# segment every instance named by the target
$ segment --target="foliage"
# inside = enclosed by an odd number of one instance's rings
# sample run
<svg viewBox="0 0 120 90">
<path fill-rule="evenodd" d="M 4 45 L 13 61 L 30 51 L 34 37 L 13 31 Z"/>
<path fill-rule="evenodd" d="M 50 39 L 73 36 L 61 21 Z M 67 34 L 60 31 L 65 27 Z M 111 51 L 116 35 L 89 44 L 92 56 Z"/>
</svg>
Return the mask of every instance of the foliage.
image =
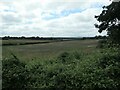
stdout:
<svg viewBox="0 0 120 90">
<path fill-rule="evenodd" d="M 26 72 L 25 68 L 25 64 L 21 62 L 15 57 L 14 58 L 8 59 L 3 60 L 2 63 L 3 67 L 2 68 L 2 73 L 3 71 L 2 76 L 2 85 L 3 89 L 6 88 L 24 88 L 26 84 L 27 79 L 25 78 Z"/>
<path fill-rule="evenodd" d="M 101 39 L 103 40 L 99 40 L 97 47 L 98 48 L 106 48 L 108 45 L 108 43 L 106 39 Z M 107 45 L 107 46 L 106 47 L 106 45 Z"/>
<path fill-rule="evenodd" d="M 96 28 L 100 28 L 99 29 L 100 34 L 103 30 L 106 30 L 109 37 L 110 41 L 112 41 L 112 43 L 115 43 L 120 44 L 120 1 L 118 2 L 113 2 L 108 6 L 104 6 L 103 9 L 102 13 L 99 15 L 94 17 L 101 23 L 99 24 L 95 24 Z"/>
<path fill-rule="evenodd" d="M 81 52 L 64 52 L 59 55 L 56 59 L 44 61 L 45 60 L 36 61 L 38 62 L 33 61 L 29 63 L 26 64 L 21 62 L 16 58 L 12 59 L 3 60 L 3 88 L 33 88 L 50 89 L 54 90 L 58 89 L 69 90 L 79 90 L 79 89 L 83 90 L 87 90 L 106 89 L 110 89 L 108 90 L 116 89 L 116 90 L 120 88 L 120 76 L 119 78 L 120 72 L 120 54 L 119 49 L 115 48 L 108 48 L 110 49 L 105 49 L 101 50 L 97 53 L 94 53 L 89 55 Z"/>
<path fill-rule="evenodd" d="M 120 53 L 119 50 L 115 48 L 114 49 L 113 48 L 109 49 L 106 49 L 101 51 L 101 53 L 99 53 L 99 58 L 94 58 L 98 60 L 95 60 L 95 67 L 93 67 L 93 63 L 91 67 L 90 66 L 91 71 L 91 73 L 89 69 L 88 71 L 87 79 L 88 85 L 85 81 L 85 85 L 87 88 L 96 89 L 103 89 L 114 90 L 112 89 L 118 90 L 120 87 L 119 88 L 120 84 L 120 83 L 119 79 L 120 80 L 119 76 L 120 72 L 120 55 L 119 57 Z"/>
</svg>

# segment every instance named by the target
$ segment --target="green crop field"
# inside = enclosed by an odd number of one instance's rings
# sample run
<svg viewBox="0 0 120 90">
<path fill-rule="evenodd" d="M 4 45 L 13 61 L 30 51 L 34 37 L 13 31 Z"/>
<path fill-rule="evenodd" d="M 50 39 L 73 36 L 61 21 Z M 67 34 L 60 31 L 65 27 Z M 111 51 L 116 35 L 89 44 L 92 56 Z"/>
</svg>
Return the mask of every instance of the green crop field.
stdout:
<svg viewBox="0 0 120 90">
<path fill-rule="evenodd" d="M 4 46 L 3 44 L 2 50 L 3 48 L 3 58 L 7 58 L 11 57 L 11 53 L 13 53 L 19 58 L 23 60 L 30 60 L 38 58 L 46 59 L 47 58 L 52 58 L 58 56 L 60 53 L 70 51 L 68 52 L 75 51 L 80 51 L 88 53 L 93 52 L 96 50 L 96 46 L 98 42 L 98 40 L 79 40 L 65 41 L 53 42 L 51 39 L 51 41 L 49 40 L 50 43 L 44 43 L 45 42 L 47 41 L 45 40 L 3 40 L 3 41 L 4 45 L 6 43 L 7 44 L 11 43 L 11 44 L 15 43 L 19 43 L 34 42 L 43 42 L 43 43 L 37 44 L 21 45 L 17 44 L 19 45 L 12 45 Z"/>
</svg>

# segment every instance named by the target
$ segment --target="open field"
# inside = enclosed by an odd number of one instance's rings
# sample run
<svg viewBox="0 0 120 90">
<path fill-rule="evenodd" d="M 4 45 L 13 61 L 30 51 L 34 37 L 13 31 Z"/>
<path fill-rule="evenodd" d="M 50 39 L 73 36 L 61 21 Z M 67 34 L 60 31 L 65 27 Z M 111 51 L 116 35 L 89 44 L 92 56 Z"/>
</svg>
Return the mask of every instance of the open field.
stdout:
<svg viewBox="0 0 120 90">
<path fill-rule="evenodd" d="M 55 42 L 57 40 L 31 40 L 27 39 L 29 40 L 25 39 L 21 39 L 21 40 L 16 39 L 12 40 L 11 39 L 9 40 L 4 40 L 2 41 L 2 45 L 5 46 L 18 45 L 24 45 L 33 44 L 37 44 L 46 43 Z"/>
<path fill-rule="evenodd" d="M 52 42 L 51 40 L 51 43 L 45 43 L 37 44 L 21 45 L 8 46 L 4 46 L 2 47 L 3 51 L 3 58 L 9 58 L 11 55 L 11 53 L 15 54 L 17 57 L 23 60 L 30 60 L 38 58 L 43 58 L 41 59 L 48 58 L 52 58 L 58 56 L 60 53 L 70 51 L 68 52 L 73 51 L 82 51 L 88 53 L 92 52 L 96 50 L 96 46 L 98 42 L 98 40 L 74 40 L 72 41 L 68 41 Z M 28 41 L 22 40 L 24 41 L 20 40 L 21 41 L 17 40 L 17 41 L 12 40 L 12 42 L 10 40 L 9 43 L 13 43 L 14 41 L 14 43 L 18 42 L 16 43 L 20 42 L 19 43 L 23 42 L 21 43 L 28 42 L 44 42 L 44 40 L 29 40 L 31 41 L 27 40 Z M 4 43 L 7 41 L 3 41 Z"/>
</svg>

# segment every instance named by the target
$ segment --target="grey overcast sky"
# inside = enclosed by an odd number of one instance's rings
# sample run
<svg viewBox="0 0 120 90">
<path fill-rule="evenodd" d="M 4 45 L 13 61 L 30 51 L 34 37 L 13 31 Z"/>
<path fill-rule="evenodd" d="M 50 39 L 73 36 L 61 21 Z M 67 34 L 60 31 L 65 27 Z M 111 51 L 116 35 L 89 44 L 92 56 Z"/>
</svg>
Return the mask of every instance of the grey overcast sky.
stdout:
<svg viewBox="0 0 120 90">
<path fill-rule="evenodd" d="M 102 11 L 102 7 L 105 5 L 108 5 L 112 2 L 109 0 L 0 0 L 0 36 L 40 36 L 44 37 L 48 36 L 69 37 L 79 37 L 92 36 L 99 35 L 99 34 L 94 26 L 95 23 L 98 23 L 94 17 L 95 15 L 99 15 Z M 103 32 L 101 35 L 105 35 L 106 33 L 107 32 Z"/>
</svg>

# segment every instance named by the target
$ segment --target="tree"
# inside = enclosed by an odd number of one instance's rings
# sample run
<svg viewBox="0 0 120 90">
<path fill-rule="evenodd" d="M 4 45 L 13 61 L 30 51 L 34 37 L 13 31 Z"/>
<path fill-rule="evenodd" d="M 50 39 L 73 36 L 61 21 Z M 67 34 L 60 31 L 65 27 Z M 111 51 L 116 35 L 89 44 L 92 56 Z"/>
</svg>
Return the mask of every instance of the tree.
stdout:
<svg viewBox="0 0 120 90">
<path fill-rule="evenodd" d="M 95 27 L 100 29 L 97 31 L 101 33 L 104 29 L 105 30 L 107 31 L 107 34 L 109 38 L 109 41 L 110 39 L 112 43 L 115 43 L 120 44 L 120 1 L 118 2 L 113 2 L 109 5 L 108 6 L 104 6 L 103 9 L 102 13 L 99 15 L 94 17 L 98 20 L 96 21 L 99 21 L 99 24 L 95 24 Z"/>
</svg>

